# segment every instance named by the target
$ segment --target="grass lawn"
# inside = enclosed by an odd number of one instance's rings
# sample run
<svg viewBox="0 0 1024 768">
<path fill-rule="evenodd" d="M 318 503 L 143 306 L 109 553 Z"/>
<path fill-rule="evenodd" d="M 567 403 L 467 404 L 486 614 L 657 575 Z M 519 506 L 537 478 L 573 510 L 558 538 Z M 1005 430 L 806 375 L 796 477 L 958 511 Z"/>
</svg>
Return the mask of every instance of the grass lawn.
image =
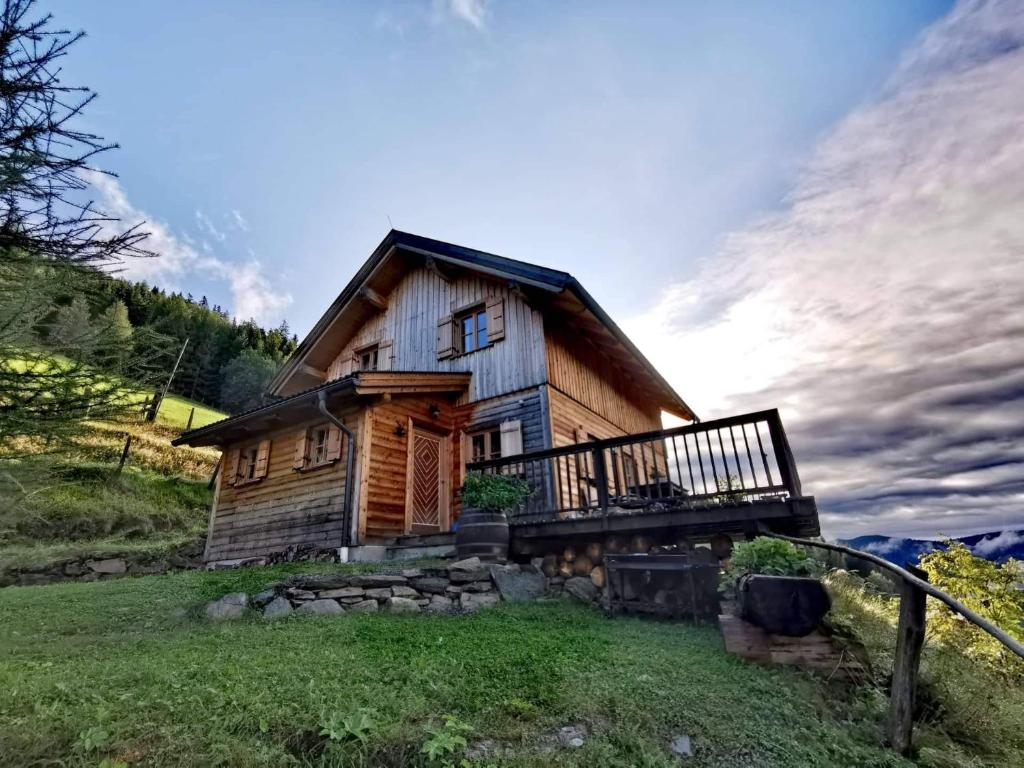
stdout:
<svg viewBox="0 0 1024 768">
<path fill-rule="evenodd" d="M 219 453 L 209 448 L 172 447 L 170 441 L 182 431 L 193 403 L 184 398 L 167 397 L 156 424 L 134 419 L 118 422 L 88 422 L 86 431 L 52 447 L 24 441 L 0 453 L 0 572 L 17 567 L 44 566 L 53 561 L 80 555 L 109 556 L 133 552 L 163 552 L 205 532 L 212 495 L 207 485 Z M 198 405 L 194 425 L 219 419 L 222 414 Z M 131 456 L 120 475 L 116 470 L 128 433 L 132 436 Z"/>
<path fill-rule="evenodd" d="M 164 400 L 160 408 L 157 418 L 158 422 L 183 430 L 188 422 L 189 413 L 194 406 L 195 414 L 193 418 L 192 427 L 194 429 L 219 421 L 227 417 L 226 414 L 211 407 L 178 395 L 168 395 Z"/>
<path fill-rule="evenodd" d="M 205 621 L 199 609 L 204 602 L 233 590 L 253 592 L 298 565 L 245 571 L 195 572 L 154 577 L 0 590 L 0 766 L 226 765 L 436 765 L 419 752 L 446 714 L 471 727 L 469 742 L 488 737 L 511 744 L 517 755 L 482 759 L 471 765 L 665 766 L 682 764 L 666 750 L 671 735 L 688 734 L 696 753 L 686 766 L 863 766 L 910 765 L 875 746 L 883 704 L 793 671 L 762 668 L 725 655 L 715 629 L 633 619 L 608 619 L 595 610 L 560 601 L 500 607 L 471 616 L 346 615 L 339 617 L 292 617 L 272 623 L 254 619 L 216 625 Z M 583 747 L 539 754 L 536 745 L 560 726 L 585 723 L 591 733 Z M 331 724 L 337 741 L 321 735 L 324 724 Z"/>
</svg>

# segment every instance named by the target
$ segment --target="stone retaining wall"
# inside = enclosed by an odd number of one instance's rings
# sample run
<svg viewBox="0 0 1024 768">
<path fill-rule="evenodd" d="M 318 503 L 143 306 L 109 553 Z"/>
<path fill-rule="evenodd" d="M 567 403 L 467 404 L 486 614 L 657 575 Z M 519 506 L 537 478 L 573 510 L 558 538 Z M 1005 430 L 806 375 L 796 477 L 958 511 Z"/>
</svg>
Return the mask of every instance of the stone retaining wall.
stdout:
<svg viewBox="0 0 1024 768">
<path fill-rule="evenodd" d="M 98 553 L 90 557 L 66 558 L 41 565 L 14 569 L 0 573 L 0 587 L 11 586 L 26 586 L 71 581 L 91 581 L 128 576 L 149 575 L 202 568 L 203 540 L 197 540 L 173 551 L 156 555 L 149 553 L 112 554 L 108 557 Z"/>
<path fill-rule="evenodd" d="M 202 559 L 205 545 L 205 536 L 172 551 L 155 555 L 151 553 L 95 553 L 91 556 L 56 560 L 39 566 L 32 566 L 0 572 L 0 586 L 25 586 L 72 581 L 92 581 L 129 576 L 155 575 L 179 571 L 207 568 Z M 216 568 L 237 568 L 262 566 L 290 562 L 338 562 L 337 549 L 325 549 L 308 546 L 292 546 L 271 555 L 212 566 Z"/>
<path fill-rule="evenodd" d="M 565 591 L 581 600 L 596 601 L 601 593 L 588 579 L 548 580 L 536 565 L 499 565 L 487 564 L 474 557 L 441 568 L 409 569 L 397 573 L 309 574 L 294 576 L 251 597 L 243 593 L 233 593 L 206 605 L 207 616 L 215 620 L 237 618 L 255 610 L 268 620 L 292 614 L 339 614 L 350 612 L 453 613 L 469 612 L 504 601 L 515 602 L 531 600 Z"/>
</svg>

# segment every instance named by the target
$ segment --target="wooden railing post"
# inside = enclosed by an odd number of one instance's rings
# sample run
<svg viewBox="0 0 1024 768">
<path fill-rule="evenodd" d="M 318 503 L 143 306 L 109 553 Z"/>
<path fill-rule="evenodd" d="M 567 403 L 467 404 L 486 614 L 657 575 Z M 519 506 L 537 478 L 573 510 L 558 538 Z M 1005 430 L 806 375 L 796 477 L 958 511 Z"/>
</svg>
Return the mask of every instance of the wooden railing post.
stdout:
<svg viewBox="0 0 1024 768">
<path fill-rule="evenodd" d="M 607 467 L 606 466 L 603 447 L 596 446 L 591 450 L 594 470 L 594 480 L 597 486 L 598 506 L 602 511 L 607 512 L 609 504 L 608 481 Z"/>
<path fill-rule="evenodd" d="M 913 713 L 915 702 L 919 662 L 925 635 L 926 611 L 926 595 L 924 591 L 906 580 L 901 580 L 899 619 L 888 716 L 887 735 L 890 748 L 903 755 L 909 754 L 912 744 Z M 906 568 L 915 576 L 923 580 L 928 579 L 925 572 L 912 566 Z"/>
<path fill-rule="evenodd" d="M 794 456 L 777 410 L 773 410 L 767 420 L 768 427 L 783 485 L 785 485 L 793 497 L 801 497 L 803 494 Z"/>
</svg>

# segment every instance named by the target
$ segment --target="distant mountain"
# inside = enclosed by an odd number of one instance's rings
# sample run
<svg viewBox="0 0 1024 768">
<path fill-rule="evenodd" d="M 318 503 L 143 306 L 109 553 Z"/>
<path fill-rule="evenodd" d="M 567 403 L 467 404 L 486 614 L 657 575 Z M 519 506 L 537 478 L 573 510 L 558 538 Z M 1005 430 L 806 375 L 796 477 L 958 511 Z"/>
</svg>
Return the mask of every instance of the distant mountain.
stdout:
<svg viewBox="0 0 1024 768">
<path fill-rule="evenodd" d="M 840 540 L 841 544 L 874 554 L 901 566 L 917 564 L 920 557 L 940 547 L 943 542 L 906 538 L 894 538 L 876 535 L 866 535 L 847 540 Z M 1020 560 L 1024 560 L 1024 529 L 998 531 L 972 535 L 954 539 L 965 544 L 977 556 L 1001 563 L 1011 557 Z"/>
</svg>

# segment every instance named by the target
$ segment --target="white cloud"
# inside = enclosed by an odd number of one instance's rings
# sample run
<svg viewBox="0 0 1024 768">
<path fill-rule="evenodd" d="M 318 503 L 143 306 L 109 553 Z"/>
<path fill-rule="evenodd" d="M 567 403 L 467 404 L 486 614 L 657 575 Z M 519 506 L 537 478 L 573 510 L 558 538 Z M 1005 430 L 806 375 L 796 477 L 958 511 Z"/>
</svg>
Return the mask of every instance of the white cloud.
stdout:
<svg viewBox="0 0 1024 768">
<path fill-rule="evenodd" d="M 240 211 L 233 209 L 230 212 L 234 224 L 240 231 L 248 231 L 249 226 L 247 221 Z"/>
<path fill-rule="evenodd" d="M 456 18 L 465 22 L 479 30 L 484 28 L 487 14 L 487 5 L 486 0 L 441 0 L 447 11 Z"/>
<path fill-rule="evenodd" d="M 996 536 L 984 539 L 975 544 L 972 548 L 973 553 L 978 556 L 987 558 L 994 555 L 998 555 L 1011 547 L 1024 543 L 1024 533 L 1016 531 L 1005 530 L 1001 532 Z"/>
<path fill-rule="evenodd" d="M 702 417 L 779 405 L 793 441 L 805 488 L 818 496 L 827 535 L 890 533 L 926 535 L 1006 525 L 1019 518 L 1024 485 L 1024 319 L 1020 310 L 1024 281 L 1024 5 L 998 2 L 964 2 L 926 33 L 904 61 L 878 100 L 851 113 L 819 145 L 783 209 L 730 238 L 690 281 L 670 287 L 652 309 L 625 325 Z"/>
<path fill-rule="evenodd" d="M 180 290 L 183 279 L 191 275 L 223 281 L 229 286 L 233 299 L 232 313 L 240 320 L 254 319 L 265 324 L 277 324 L 292 301 L 292 297 L 275 289 L 263 274 L 260 263 L 254 258 L 238 263 L 218 257 L 209 242 L 202 241 L 197 252 L 195 243 L 187 234 L 177 237 L 167 225 L 131 204 L 117 180 L 97 172 L 88 172 L 84 177 L 100 195 L 100 209 L 117 219 L 122 230 L 144 220 L 143 230 L 150 234 L 142 246 L 158 255 L 153 258 L 131 258 L 121 265 L 120 275 L 133 280 L 142 280 L 168 288 Z M 199 210 L 195 216 L 208 235 L 218 231 Z M 225 236 L 215 238 L 221 243 Z"/>
<path fill-rule="evenodd" d="M 203 232 L 209 235 L 219 242 L 224 242 L 227 236 L 223 231 L 219 230 L 207 216 L 201 210 L 196 210 L 195 215 L 199 229 Z"/>
</svg>

